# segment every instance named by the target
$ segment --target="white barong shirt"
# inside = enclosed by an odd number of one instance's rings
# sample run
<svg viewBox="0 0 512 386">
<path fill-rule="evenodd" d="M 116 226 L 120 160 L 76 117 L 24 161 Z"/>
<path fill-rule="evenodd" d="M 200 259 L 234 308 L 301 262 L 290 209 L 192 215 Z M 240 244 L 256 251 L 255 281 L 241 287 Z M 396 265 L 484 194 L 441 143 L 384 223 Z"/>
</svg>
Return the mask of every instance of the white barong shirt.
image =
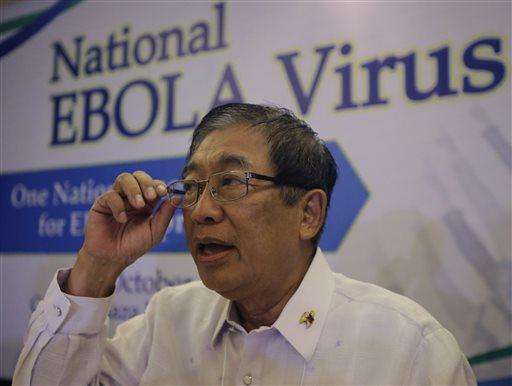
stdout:
<svg viewBox="0 0 512 386">
<path fill-rule="evenodd" d="M 68 295 L 60 289 L 70 270 L 61 270 L 55 276 L 45 296 L 32 315 L 14 377 L 15 385 L 212 385 L 477 385 L 472 370 L 452 335 L 420 306 L 411 300 L 374 285 L 354 280 L 332 271 L 319 248 L 300 286 L 286 305 L 276 322 L 270 327 L 261 327 L 248 333 L 239 323 L 231 302 L 197 282 L 163 289 L 153 296 L 145 312 L 121 324 L 112 339 L 108 339 L 108 310 L 113 297 L 95 299 Z"/>
</svg>

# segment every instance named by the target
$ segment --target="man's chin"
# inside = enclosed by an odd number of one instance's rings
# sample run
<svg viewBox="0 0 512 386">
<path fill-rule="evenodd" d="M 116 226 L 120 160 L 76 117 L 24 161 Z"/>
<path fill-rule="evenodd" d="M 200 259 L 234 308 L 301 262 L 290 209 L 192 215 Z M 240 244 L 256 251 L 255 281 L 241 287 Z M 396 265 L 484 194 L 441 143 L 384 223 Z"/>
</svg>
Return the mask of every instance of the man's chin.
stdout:
<svg viewBox="0 0 512 386">
<path fill-rule="evenodd" d="M 198 268 L 199 275 L 204 285 L 211 290 L 216 292 L 222 296 L 230 300 L 234 300 L 239 297 L 235 295 L 240 291 L 238 290 L 242 285 L 242 284 L 238 275 L 233 275 L 233 273 L 225 272 L 219 272 L 222 270 L 216 270 L 213 273 L 211 269 L 203 270 Z"/>
</svg>

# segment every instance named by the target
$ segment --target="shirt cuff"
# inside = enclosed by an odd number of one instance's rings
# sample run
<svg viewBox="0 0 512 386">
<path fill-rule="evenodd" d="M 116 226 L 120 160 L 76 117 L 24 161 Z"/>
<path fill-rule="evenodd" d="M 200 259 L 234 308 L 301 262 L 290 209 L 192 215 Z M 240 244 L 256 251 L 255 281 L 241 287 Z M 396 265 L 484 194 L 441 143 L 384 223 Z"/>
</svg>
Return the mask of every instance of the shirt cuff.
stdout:
<svg viewBox="0 0 512 386">
<path fill-rule="evenodd" d="M 51 333 L 76 334 L 97 334 L 102 330 L 112 302 L 113 295 L 105 298 L 94 298 L 74 296 L 64 293 L 61 289 L 68 277 L 71 269 L 60 269 L 55 275 L 49 287 L 43 300 L 44 311 L 47 323 L 47 328 Z"/>
</svg>

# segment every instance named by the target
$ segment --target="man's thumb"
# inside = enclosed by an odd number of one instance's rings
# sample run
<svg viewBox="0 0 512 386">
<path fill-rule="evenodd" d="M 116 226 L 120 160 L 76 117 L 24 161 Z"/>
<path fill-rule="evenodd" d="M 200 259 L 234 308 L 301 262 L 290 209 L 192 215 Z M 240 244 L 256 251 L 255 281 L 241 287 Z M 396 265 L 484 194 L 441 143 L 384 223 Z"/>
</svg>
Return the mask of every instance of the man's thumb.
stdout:
<svg viewBox="0 0 512 386">
<path fill-rule="evenodd" d="M 151 227 L 153 235 L 153 240 L 160 242 L 164 235 L 175 212 L 176 208 L 172 206 L 170 200 L 165 200 L 156 211 L 151 218 Z"/>
</svg>

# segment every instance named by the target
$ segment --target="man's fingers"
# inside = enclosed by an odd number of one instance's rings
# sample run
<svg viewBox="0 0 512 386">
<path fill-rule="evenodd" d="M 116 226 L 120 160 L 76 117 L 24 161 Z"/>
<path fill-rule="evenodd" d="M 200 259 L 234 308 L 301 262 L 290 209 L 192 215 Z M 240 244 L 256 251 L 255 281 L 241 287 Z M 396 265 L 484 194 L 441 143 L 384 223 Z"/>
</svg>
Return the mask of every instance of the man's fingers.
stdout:
<svg viewBox="0 0 512 386">
<path fill-rule="evenodd" d="M 163 197 L 167 195 L 167 187 L 164 181 L 155 179 L 153 182 L 154 187 L 157 193 L 160 197 Z"/>
<path fill-rule="evenodd" d="M 139 184 L 145 198 L 149 201 L 155 201 L 158 197 L 157 190 L 156 192 L 154 181 L 150 175 L 143 171 L 135 171 L 133 175 Z"/>
<path fill-rule="evenodd" d="M 121 173 L 116 179 L 113 186 L 113 190 L 123 196 L 127 197 L 131 205 L 135 208 L 142 208 L 146 205 L 143 197 L 141 188 L 136 178 L 132 174 L 128 173 Z"/>
<path fill-rule="evenodd" d="M 98 198 L 97 201 L 101 208 L 109 210 L 117 221 L 121 223 L 125 223 L 128 219 L 126 211 L 127 209 L 124 201 L 118 193 L 112 190 L 105 193 Z"/>
<path fill-rule="evenodd" d="M 167 196 L 167 188 L 164 181 L 154 179 L 147 173 L 143 171 L 137 171 L 132 174 L 126 172 L 118 175 L 113 185 L 113 190 L 118 193 L 121 197 L 126 197 L 132 208 L 138 211 L 144 209 L 152 209 L 158 202 L 161 198 Z"/>
</svg>

